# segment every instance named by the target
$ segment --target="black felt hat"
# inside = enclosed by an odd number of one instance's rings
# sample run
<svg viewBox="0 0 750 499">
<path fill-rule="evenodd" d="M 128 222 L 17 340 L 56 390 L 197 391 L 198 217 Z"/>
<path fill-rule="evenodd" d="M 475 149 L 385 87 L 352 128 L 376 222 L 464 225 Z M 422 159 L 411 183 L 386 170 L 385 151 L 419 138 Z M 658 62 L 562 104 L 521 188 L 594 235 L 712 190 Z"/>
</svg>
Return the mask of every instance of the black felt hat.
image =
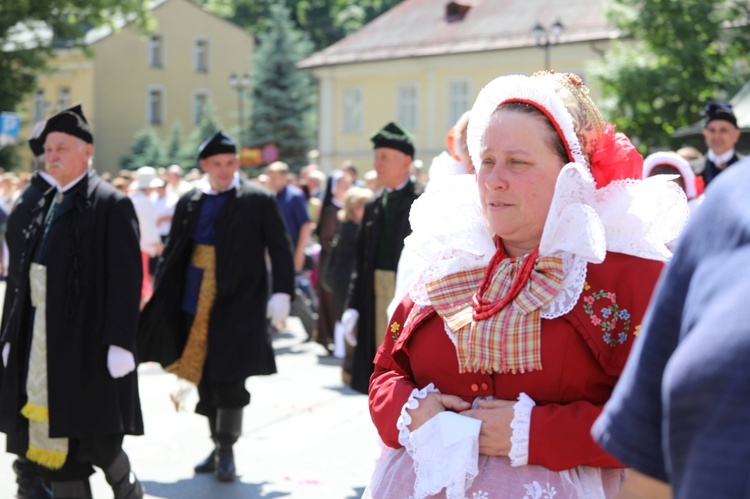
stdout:
<svg viewBox="0 0 750 499">
<path fill-rule="evenodd" d="M 412 136 L 404 129 L 395 122 L 390 122 L 382 128 L 374 133 L 370 138 L 373 143 L 374 148 L 386 147 L 398 150 L 414 158 L 415 151 Z"/>
<path fill-rule="evenodd" d="M 40 135 L 39 139 L 43 145 L 48 134 L 54 132 L 59 132 L 74 136 L 90 144 L 94 143 L 91 129 L 83 113 L 81 105 L 80 104 L 63 111 L 50 118 L 47 122 L 44 129 Z"/>
<path fill-rule="evenodd" d="M 706 118 L 705 125 L 707 126 L 711 121 L 718 120 L 722 120 L 730 122 L 733 126 L 737 127 L 737 121 L 732 108 L 731 104 L 716 102 L 712 102 L 707 105 L 702 114 Z"/>
<path fill-rule="evenodd" d="M 213 136 L 203 142 L 198 149 L 198 159 L 201 160 L 217 154 L 231 153 L 236 155 L 237 149 L 235 142 L 228 136 L 219 131 Z"/>
</svg>

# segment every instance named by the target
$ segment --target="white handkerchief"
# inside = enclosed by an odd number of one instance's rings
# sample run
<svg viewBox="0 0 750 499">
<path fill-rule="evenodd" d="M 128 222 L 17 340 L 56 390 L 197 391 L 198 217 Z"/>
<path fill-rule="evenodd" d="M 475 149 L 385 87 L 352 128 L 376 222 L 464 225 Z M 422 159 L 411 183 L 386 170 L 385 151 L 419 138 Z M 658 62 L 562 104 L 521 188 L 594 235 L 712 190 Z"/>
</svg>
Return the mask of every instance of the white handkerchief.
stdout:
<svg viewBox="0 0 750 499">
<path fill-rule="evenodd" d="M 436 494 L 445 488 L 448 499 L 463 499 L 466 491 L 471 485 L 478 472 L 478 438 L 482 421 L 447 411 L 440 413 L 409 435 L 416 476 L 414 498 L 419 499 Z"/>
</svg>

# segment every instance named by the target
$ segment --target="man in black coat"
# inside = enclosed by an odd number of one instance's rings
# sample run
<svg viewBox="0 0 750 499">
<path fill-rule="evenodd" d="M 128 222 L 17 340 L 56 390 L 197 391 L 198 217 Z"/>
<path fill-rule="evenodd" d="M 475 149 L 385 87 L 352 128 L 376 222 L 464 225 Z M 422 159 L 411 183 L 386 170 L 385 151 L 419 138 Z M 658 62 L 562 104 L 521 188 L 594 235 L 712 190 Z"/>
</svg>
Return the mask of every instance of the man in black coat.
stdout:
<svg viewBox="0 0 750 499">
<path fill-rule="evenodd" d="M 88 478 L 93 472 L 92 465 L 100 467 L 118 499 L 142 498 L 144 491 L 132 472 L 122 445 L 124 434 L 143 434 L 143 428 L 134 359 L 141 275 L 137 219 L 130 199 L 99 178 L 89 165 L 93 150 L 93 136 L 79 105 L 55 115 L 47 123 L 39 140 L 45 144 L 46 171 L 56 182 L 30 211 L 30 224 L 20 235 L 14 231 L 11 251 L 19 252 L 15 281 L 0 335 L 4 368 L 0 390 L 0 430 L 8 434 L 8 450 L 43 465 L 55 497 L 91 497 Z M 24 238 L 17 246 L 16 237 Z"/>
<path fill-rule="evenodd" d="M 206 174 L 197 187 L 181 197 L 177 204 L 169 236 L 157 270 L 154 294 L 142 313 L 139 329 L 140 361 L 157 361 L 168 371 L 197 385 L 200 399 L 195 412 L 207 416 L 215 448 L 207 459 L 196 465 L 195 472 L 214 472 L 220 481 L 233 481 L 236 475 L 232 446 L 241 434 L 243 407 L 249 404 L 250 395 L 245 388 L 246 377 L 276 373 L 276 368 L 267 319 L 278 325 L 289 313 L 291 296 L 294 292 L 294 269 L 289 238 L 274 195 L 259 186 L 240 179 L 238 173 L 239 163 L 236 146 L 230 138 L 220 132 L 200 145 L 198 156 L 201 168 Z M 272 293 L 269 300 L 269 278 L 266 265 L 266 252 L 270 258 L 272 274 Z"/>
<path fill-rule="evenodd" d="M 740 137 L 741 132 L 737 125 L 737 121 L 730 104 L 713 102 L 707 105 L 703 113 L 705 123 L 703 133 L 708 149 L 705 162 L 705 166 L 701 174 L 706 186 L 726 168 L 739 161 L 743 156 L 737 154 L 734 149 Z"/>
<path fill-rule="evenodd" d="M 371 136 L 374 148 L 374 165 L 380 184 L 385 187 L 381 194 L 366 204 L 356 243 L 356 260 L 349 293 L 347 308 L 342 317 L 342 323 L 349 332 L 357 324 L 357 341 L 353 361 L 351 387 L 362 393 L 367 393 L 375 355 L 386 333 L 388 319 L 386 310 L 395 293 L 395 274 L 405 239 L 411 232 L 409 214 L 412 204 L 423 192 L 425 186 L 410 179 L 409 171 L 415 152 L 411 136 L 398 124 L 391 122 Z"/>
</svg>

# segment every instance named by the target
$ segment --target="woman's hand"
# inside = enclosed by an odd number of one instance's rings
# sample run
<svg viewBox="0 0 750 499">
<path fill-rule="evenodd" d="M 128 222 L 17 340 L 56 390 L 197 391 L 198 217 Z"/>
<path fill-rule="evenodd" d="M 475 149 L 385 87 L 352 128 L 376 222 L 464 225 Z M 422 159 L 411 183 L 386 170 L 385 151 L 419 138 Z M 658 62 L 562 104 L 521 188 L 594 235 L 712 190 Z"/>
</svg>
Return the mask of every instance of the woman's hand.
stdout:
<svg viewBox="0 0 750 499">
<path fill-rule="evenodd" d="M 488 456 L 507 456 L 511 449 L 511 438 L 512 431 L 510 424 L 515 416 L 513 407 L 516 402 L 505 400 L 477 400 L 478 408 L 461 412 L 462 415 L 482 420 L 479 438 L 479 453 Z"/>
<path fill-rule="evenodd" d="M 415 431 L 421 426 L 434 416 L 441 412 L 448 410 L 452 410 L 457 412 L 469 409 L 472 405 L 457 396 L 437 393 L 437 392 L 429 393 L 424 399 L 419 400 L 419 406 L 415 409 L 407 409 L 408 414 L 412 417 L 412 422 L 408 427 L 411 432 Z"/>
</svg>

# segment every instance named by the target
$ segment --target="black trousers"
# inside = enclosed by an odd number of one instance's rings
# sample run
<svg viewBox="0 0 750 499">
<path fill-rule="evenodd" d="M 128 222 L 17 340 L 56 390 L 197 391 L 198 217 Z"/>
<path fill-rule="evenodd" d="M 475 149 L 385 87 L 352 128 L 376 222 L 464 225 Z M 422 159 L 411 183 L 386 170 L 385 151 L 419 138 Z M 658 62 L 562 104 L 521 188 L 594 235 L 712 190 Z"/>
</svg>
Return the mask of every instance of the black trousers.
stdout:
<svg viewBox="0 0 750 499">
<path fill-rule="evenodd" d="M 94 473 L 94 466 L 105 470 L 111 465 L 122 450 L 123 435 L 122 433 L 99 436 L 80 438 L 70 438 L 67 458 L 62 468 L 58 470 L 52 470 L 42 467 L 46 480 L 54 482 L 60 481 L 85 480 Z M 7 451 L 24 457 L 29 446 L 28 426 L 15 433 L 7 435 Z"/>
<path fill-rule="evenodd" d="M 205 364 L 202 376 L 197 388 L 198 388 L 199 401 L 196 407 L 196 413 L 212 418 L 216 418 L 216 409 L 235 409 L 247 406 L 250 402 L 250 394 L 245 387 L 245 379 L 233 381 L 220 382 L 210 381 L 210 372 Z M 189 337 L 189 332 L 193 322 L 194 316 L 186 313 L 184 322 L 186 330 L 185 337 Z"/>
<path fill-rule="evenodd" d="M 196 413 L 206 416 L 210 418 L 215 418 L 217 409 L 237 409 L 247 406 L 250 402 L 250 394 L 245 387 L 245 380 L 230 382 L 213 382 L 207 381 L 205 372 L 198 386 L 199 401 L 196 407 Z"/>
</svg>

